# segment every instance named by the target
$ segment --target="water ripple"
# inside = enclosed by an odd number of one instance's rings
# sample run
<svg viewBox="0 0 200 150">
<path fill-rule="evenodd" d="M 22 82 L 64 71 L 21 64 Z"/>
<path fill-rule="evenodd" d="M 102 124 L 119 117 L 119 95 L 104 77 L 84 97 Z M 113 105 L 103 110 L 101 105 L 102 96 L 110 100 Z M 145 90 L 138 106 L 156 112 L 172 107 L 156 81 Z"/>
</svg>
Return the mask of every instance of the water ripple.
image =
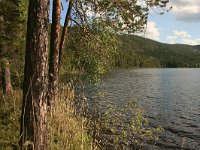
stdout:
<svg viewBox="0 0 200 150">
<path fill-rule="evenodd" d="M 135 69 L 129 70 L 123 69 L 114 71 L 113 73 L 106 77 L 100 85 L 99 90 L 106 92 L 108 97 L 118 104 L 130 99 L 137 100 L 141 106 L 145 109 L 148 115 L 145 115 L 149 118 L 151 126 L 156 126 L 160 125 L 164 127 L 165 131 L 160 137 L 157 147 L 154 147 L 154 149 L 177 149 L 200 150 L 200 77 L 200 69 Z"/>
</svg>

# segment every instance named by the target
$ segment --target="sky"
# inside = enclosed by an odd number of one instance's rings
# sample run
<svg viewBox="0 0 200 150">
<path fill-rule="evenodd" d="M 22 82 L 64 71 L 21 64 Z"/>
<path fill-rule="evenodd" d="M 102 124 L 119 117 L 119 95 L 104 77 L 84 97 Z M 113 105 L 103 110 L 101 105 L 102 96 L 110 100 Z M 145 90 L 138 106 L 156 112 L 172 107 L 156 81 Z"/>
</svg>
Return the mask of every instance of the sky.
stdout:
<svg viewBox="0 0 200 150">
<path fill-rule="evenodd" d="M 161 42 L 173 44 L 177 43 L 193 45 L 197 45 L 200 44 L 200 0 L 170 0 L 168 7 L 172 6 L 172 10 L 168 12 L 165 11 L 164 15 L 161 15 L 157 12 L 154 9 L 149 16 L 146 32 L 145 31 L 146 35 L 142 34 L 144 36 L 148 38 L 156 40 Z"/>
<path fill-rule="evenodd" d="M 165 11 L 163 12 L 166 12 L 162 15 L 159 14 L 160 11 L 153 9 L 149 15 L 148 20 L 148 25 L 147 23 L 146 31 L 140 34 L 140 35 L 160 42 L 174 44 L 176 43 L 194 45 L 200 45 L 200 0 L 170 0 L 170 2 L 167 7 L 170 8 L 172 5 L 172 9 L 169 12 Z M 64 20 L 67 8 L 66 10 L 65 8 L 63 12 L 62 10 L 61 20 L 61 24 L 64 24 Z M 62 0 L 63 6 L 67 7 L 67 5 L 66 0 Z"/>
</svg>

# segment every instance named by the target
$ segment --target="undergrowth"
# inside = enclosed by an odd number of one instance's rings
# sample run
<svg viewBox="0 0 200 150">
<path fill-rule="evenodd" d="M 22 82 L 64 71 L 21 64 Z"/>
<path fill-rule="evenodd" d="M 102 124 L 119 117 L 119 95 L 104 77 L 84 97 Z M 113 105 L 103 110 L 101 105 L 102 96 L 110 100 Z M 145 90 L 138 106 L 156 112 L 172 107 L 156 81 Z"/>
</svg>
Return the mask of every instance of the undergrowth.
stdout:
<svg viewBox="0 0 200 150">
<path fill-rule="evenodd" d="M 18 142 L 19 140 L 20 122 L 20 117 L 21 113 L 20 112 L 21 106 L 21 102 L 22 94 L 21 90 L 15 90 L 10 94 L 5 96 L 1 90 L 0 95 L 0 150 L 9 150 L 13 148 L 17 147 Z"/>
<path fill-rule="evenodd" d="M 49 149 L 52 150 L 87 150 L 91 149 L 91 139 L 87 132 L 87 128 L 86 123 L 87 123 L 87 119 L 78 115 L 76 115 L 74 103 L 74 90 L 70 88 L 66 86 L 62 88 L 56 102 L 55 103 L 51 113 L 48 118 L 49 118 L 48 124 L 49 132 Z"/>
<path fill-rule="evenodd" d="M 158 127 L 154 128 L 149 126 L 148 121 L 144 116 L 144 110 L 138 106 L 134 100 L 130 100 L 124 103 L 119 105 L 115 104 L 111 100 L 107 100 L 103 93 L 101 93 L 91 99 L 91 102 L 88 102 L 88 117 L 90 122 L 90 126 L 89 130 L 93 140 L 93 144 L 97 147 L 101 149 L 110 150 L 125 150 L 129 149 L 134 150 L 142 149 L 151 145 L 155 145 L 158 139 L 158 135 L 163 131 L 163 127 Z"/>
<path fill-rule="evenodd" d="M 53 106 L 51 111 L 48 115 L 48 149 L 51 150 L 105 150 L 121 150 L 129 148 L 134 149 L 142 149 L 147 141 L 157 142 L 157 135 L 162 131 L 162 127 L 154 128 L 149 127 L 147 119 L 144 116 L 144 112 L 137 105 L 134 101 L 130 101 L 124 104 L 119 107 L 112 103 L 112 101 L 103 100 L 102 96 L 97 95 L 91 99 L 85 97 L 84 93 L 80 93 L 80 96 L 75 95 L 74 88 L 66 85 L 60 88 L 60 91 L 56 101 Z M 18 147 L 20 123 L 22 92 L 21 90 L 14 90 L 12 94 L 6 96 L 0 93 L 0 150 L 10 150 Z"/>
</svg>

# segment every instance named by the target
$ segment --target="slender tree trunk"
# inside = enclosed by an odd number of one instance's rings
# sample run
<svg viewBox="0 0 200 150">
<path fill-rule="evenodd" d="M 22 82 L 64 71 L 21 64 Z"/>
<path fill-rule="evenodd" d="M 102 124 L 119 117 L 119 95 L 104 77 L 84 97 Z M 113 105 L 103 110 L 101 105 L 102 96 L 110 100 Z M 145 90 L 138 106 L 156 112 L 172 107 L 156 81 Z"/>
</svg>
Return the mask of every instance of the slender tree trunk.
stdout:
<svg viewBox="0 0 200 150">
<path fill-rule="evenodd" d="M 68 25 L 70 20 L 70 16 L 71 14 L 72 8 L 74 1 L 75 0 L 70 0 L 69 2 L 68 9 L 65 19 L 65 21 L 62 33 L 60 45 L 59 50 L 59 64 L 61 63 L 62 49 L 63 51 L 66 42 L 68 30 Z"/>
<path fill-rule="evenodd" d="M 60 23 L 61 5 L 61 1 L 59 0 L 53 0 L 53 7 L 52 22 L 51 31 L 50 48 L 50 54 L 49 71 L 49 89 L 48 102 L 50 106 L 51 107 L 52 107 L 55 100 L 58 92 L 59 74 L 59 53 L 60 35 Z"/>
<path fill-rule="evenodd" d="M 25 147 L 29 149 L 40 150 L 47 150 L 47 103 L 48 81 L 48 37 L 49 15 L 49 0 L 29 0 L 29 8 L 27 28 L 26 50 L 25 65 L 24 73 L 23 92 L 23 99 L 21 119 L 20 140 L 21 147 Z"/>
<path fill-rule="evenodd" d="M 5 94 L 10 94 L 12 92 L 12 88 L 11 79 L 10 70 L 9 63 L 7 59 L 4 59 L 3 62 L 1 70 L 2 70 L 2 78 L 3 92 Z"/>
</svg>

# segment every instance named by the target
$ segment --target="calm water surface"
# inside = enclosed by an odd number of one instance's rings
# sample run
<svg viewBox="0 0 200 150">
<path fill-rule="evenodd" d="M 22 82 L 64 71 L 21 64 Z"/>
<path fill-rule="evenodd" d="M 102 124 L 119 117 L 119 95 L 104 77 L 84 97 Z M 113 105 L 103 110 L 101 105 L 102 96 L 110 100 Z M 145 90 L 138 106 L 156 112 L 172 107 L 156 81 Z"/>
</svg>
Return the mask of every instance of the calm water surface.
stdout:
<svg viewBox="0 0 200 150">
<path fill-rule="evenodd" d="M 118 69 L 120 70 L 115 70 L 103 80 L 99 87 L 100 90 L 106 92 L 106 97 L 112 100 L 117 104 L 123 103 L 127 100 L 137 100 L 140 105 L 145 109 L 146 115 L 149 119 L 151 126 L 157 126 L 161 125 L 165 130 L 161 135 L 158 145 L 161 145 L 154 149 L 177 149 L 200 150 L 200 69 L 131 69 L 133 70 L 125 69 Z"/>
</svg>

